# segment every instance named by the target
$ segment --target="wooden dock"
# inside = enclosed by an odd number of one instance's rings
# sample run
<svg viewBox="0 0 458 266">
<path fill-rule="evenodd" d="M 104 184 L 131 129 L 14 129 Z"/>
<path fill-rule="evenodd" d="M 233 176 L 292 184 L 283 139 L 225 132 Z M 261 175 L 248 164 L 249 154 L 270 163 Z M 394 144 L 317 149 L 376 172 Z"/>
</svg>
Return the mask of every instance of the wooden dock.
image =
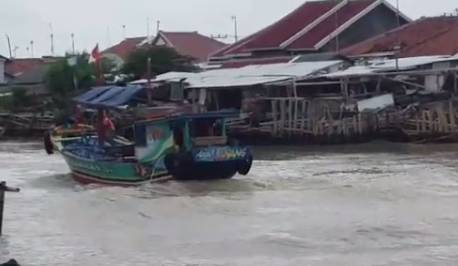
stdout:
<svg viewBox="0 0 458 266">
<path fill-rule="evenodd" d="M 49 116 L 36 114 L 26 113 L 21 114 L 5 113 L 0 113 L 0 126 L 2 129 L 2 136 L 7 137 L 26 137 L 43 136 L 43 134 L 53 126 L 54 122 L 54 116 Z"/>
<path fill-rule="evenodd" d="M 458 65 L 451 64 L 452 68 L 440 69 L 428 69 L 424 66 L 417 70 L 397 71 L 382 73 L 342 75 L 338 77 L 338 81 L 321 78 L 310 81 L 297 81 L 294 86 L 268 88 L 263 96 L 246 97 L 241 101 L 249 101 L 242 110 L 241 118 L 230 122 L 229 129 L 231 134 L 242 139 L 247 138 L 248 142 L 263 139 L 265 143 L 273 143 L 277 140 L 281 142 L 296 143 L 300 141 L 312 143 L 329 144 L 369 141 L 375 139 L 383 139 L 421 143 L 442 141 L 447 142 L 458 142 Z M 427 80 L 432 78 L 438 81 L 434 84 Z M 281 97 L 269 95 L 273 90 L 275 95 L 282 95 Z"/>
</svg>

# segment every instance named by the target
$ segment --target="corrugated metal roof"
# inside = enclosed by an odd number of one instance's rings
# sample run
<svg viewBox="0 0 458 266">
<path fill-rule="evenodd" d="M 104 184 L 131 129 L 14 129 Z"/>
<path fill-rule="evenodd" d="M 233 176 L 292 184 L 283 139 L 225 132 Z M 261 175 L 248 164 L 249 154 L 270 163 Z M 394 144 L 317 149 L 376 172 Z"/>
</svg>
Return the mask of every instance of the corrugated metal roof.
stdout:
<svg viewBox="0 0 458 266">
<path fill-rule="evenodd" d="M 344 70 L 332 73 L 326 74 L 323 76 L 330 78 L 335 78 L 347 76 L 369 75 L 372 73 L 382 72 L 393 71 L 397 69 L 402 70 L 406 70 L 413 69 L 419 66 L 426 65 L 439 62 L 451 61 L 458 60 L 458 58 L 455 58 L 447 56 L 420 56 L 422 57 L 399 58 L 397 64 L 395 59 L 381 60 L 377 60 L 369 61 L 368 65 L 362 66 L 354 66 Z"/>
<path fill-rule="evenodd" d="M 294 63 L 287 63 L 260 65 L 251 65 L 240 68 L 228 69 L 219 69 L 211 70 L 199 73 L 190 73 L 170 72 L 156 77 L 155 81 L 175 81 L 186 78 L 186 83 L 189 84 L 188 88 L 204 88 L 227 87 L 247 86 L 285 81 L 291 79 L 305 78 L 310 75 L 327 68 L 341 64 L 343 62 L 336 59 L 332 61 Z M 133 82 L 135 84 L 146 83 L 146 79 Z"/>
</svg>

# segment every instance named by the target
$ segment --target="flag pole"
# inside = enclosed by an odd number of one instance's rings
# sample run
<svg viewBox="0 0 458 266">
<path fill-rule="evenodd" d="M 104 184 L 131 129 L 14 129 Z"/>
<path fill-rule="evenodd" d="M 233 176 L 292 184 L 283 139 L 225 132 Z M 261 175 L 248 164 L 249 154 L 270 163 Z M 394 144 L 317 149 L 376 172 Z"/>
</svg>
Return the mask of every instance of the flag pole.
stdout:
<svg viewBox="0 0 458 266">
<path fill-rule="evenodd" d="M 103 76 L 101 66 L 101 62 L 99 58 L 96 62 L 97 79 L 97 84 L 98 86 L 102 86 L 103 84 Z"/>
<path fill-rule="evenodd" d="M 101 56 L 99 50 L 99 45 L 97 44 L 92 51 L 91 54 L 90 62 L 94 62 L 96 68 L 97 82 L 97 86 L 102 86 L 103 84 L 103 75 L 101 67 Z"/>
</svg>

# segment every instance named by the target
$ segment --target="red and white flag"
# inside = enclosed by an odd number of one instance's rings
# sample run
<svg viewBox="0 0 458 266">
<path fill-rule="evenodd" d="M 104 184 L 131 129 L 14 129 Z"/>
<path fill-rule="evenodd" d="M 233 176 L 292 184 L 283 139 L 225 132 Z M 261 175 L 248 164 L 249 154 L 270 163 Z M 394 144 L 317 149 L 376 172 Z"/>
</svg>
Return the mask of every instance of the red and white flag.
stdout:
<svg viewBox="0 0 458 266">
<path fill-rule="evenodd" d="M 99 51 L 99 45 L 97 44 L 92 51 L 89 59 L 89 63 L 94 63 L 96 68 L 97 76 L 97 84 L 98 86 L 102 86 L 104 82 L 103 79 L 102 69 L 101 60 L 101 55 Z"/>
<path fill-rule="evenodd" d="M 89 61 L 91 63 L 96 63 L 100 62 L 101 57 L 100 54 L 99 49 L 99 45 L 97 44 L 93 49 L 90 56 Z"/>
</svg>

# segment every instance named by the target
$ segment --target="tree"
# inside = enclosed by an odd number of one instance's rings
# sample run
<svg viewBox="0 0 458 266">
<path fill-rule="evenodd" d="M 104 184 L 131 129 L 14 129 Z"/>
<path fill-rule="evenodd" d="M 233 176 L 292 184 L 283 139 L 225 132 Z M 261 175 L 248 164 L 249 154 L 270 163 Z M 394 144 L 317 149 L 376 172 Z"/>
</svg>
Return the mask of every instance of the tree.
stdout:
<svg viewBox="0 0 458 266">
<path fill-rule="evenodd" d="M 27 96 L 27 89 L 23 87 L 13 87 L 11 90 L 12 101 L 13 107 L 20 107 L 27 106 L 29 102 L 29 100 Z"/>
<path fill-rule="evenodd" d="M 71 99 L 77 95 L 80 91 L 85 90 L 97 85 L 96 82 L 97 77 L 95 65 L 88 62 L 89 56 L 86 52 L 73 55 L 67 55 L 67 57 L 59 60 L 52 65 L 48 71 L 46 76 L 47 88 L 52 100 L 54 106 L 60 110 L 66 111 L 72 108 Z M 102 60 L 102 73 L 106 73 L 110 71 L 113 65 L 106 60 Z M 69 58 L 74 58 L 74 64 L 69 64 Z"/>
<path fill-rule="evenodd" d="M 147 46 L 137 49 L 130 53 L 125 62 L 122 71 L 125 74 L 133 74 L 136 79 L 142 78 L 147 72 L 148 58 L 151 58 L 151 73 L 154 75 L 158 75 L 172 71 L 190 72 L 195 71 L 198 69 L 193 63 L 194 59 L 190 57 L 181 55 L 174 49 L 172 48 L 160 46 Z"/>
<path fill-rule="evenodd" d="M 6 111 L 10 112 L 16 111 L 28 106 L 32 101 L 33 100 L 29 97 L 31 96 L 27 96 L 27 88 L 21 87 L 12 87 L 11 89 L 11 93 L 0 96 L 0 109 Z"/>
</svg>

